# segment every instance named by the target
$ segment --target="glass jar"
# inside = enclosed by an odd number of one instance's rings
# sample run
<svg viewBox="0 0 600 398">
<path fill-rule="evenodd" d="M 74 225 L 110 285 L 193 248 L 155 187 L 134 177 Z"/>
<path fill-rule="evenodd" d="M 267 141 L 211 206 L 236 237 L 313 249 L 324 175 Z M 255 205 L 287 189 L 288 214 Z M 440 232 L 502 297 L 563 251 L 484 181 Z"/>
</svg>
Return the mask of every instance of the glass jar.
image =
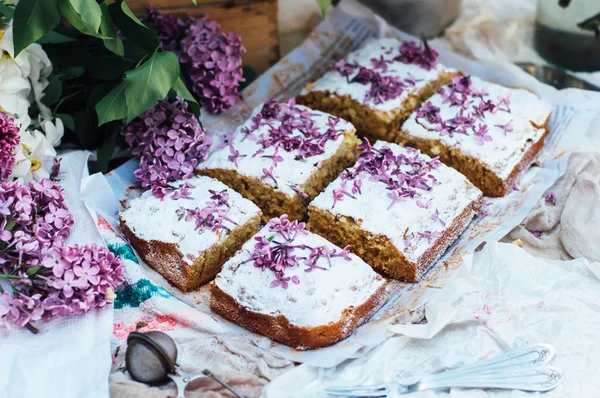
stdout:
<svg viewBox="0 0 600 398">
<path fill-rule="evenodd" d="M 600 70 L 600 0 L 538 0 L 536 25 L 534 41 L 537 52 L 550 63 L 563 68 L 580 71 L 593 71 Z"/>
</svg>

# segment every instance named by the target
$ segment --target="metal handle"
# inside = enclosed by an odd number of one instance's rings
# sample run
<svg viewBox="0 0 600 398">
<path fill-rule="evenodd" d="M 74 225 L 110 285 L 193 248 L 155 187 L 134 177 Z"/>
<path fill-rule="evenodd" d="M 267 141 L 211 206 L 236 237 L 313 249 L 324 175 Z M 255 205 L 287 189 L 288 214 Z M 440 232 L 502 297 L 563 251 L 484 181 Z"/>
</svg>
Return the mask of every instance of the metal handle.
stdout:
<svg viewBox="0 0 600 398">
<path fill-rule="evenodd" d="M 219 383 L 233 394 L 238 398 L 245 398 L 226 383 L 206 369 L 199 373 L 189 373 L 182 370 L 176 367 L 176 374 L 168 374 L 169 378 L 175 383 L 177 391 L 177 398 L 185 398 L 185 390 L 188 384 L 197 379 L 203 377 L 209 377 L 213 379 Z"/>
<path fill-rule="evenodd" d="M 491 388 L 502 388 L 519 389 L 529 391 L 547 391 L 557 386 L 562 380 L 562 372 L 558 369 L 550 367 L 541 367 L 551 361 L 555 351 L 554 347 L 548 344 L 538 344 L 530 346 L 519 348 L 488 360 L 480 361 L 474 364 L 432 375 L 426 377 L 419 382 L 417 389 L 421 390 L 428 389 L 438 389 L 454 387 Z"/>
<path fill-rule="evenodd" d="M 434 377 L 430 377 L 418 383 L 416 390 L 447 389 L 455 387 L 462 388 L 486 388 L 509 389 L 515 389 L 527 391 L 540 391 L 540 392 L 552 390 L 562 382 L 563 374 L 560 369 L 548 366 L 527 369 L 505 369 L 494 373 L 472 374 L 464 374 L 452 379 L 447 377 L 439 379 Z"/>
</svg>

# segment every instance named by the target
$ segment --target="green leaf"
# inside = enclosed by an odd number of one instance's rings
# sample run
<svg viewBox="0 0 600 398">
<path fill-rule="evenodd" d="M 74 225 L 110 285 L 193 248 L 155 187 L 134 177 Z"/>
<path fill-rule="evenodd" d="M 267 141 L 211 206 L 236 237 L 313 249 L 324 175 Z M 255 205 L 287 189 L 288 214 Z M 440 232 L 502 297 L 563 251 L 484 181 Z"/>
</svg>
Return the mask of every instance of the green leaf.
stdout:
<svg viewBox="0 0 600 398">
<path fill-rule="evenodd" d="M 4 230 L 9 231 L 9 232 L 13 230 L 15 228 L 16 224 L 17 223 L 13 220 L 9 220 L 11 221 L 8 221 L 4 228 Z"/>
<path fill-rule="evenodd" d="M 58 0 L 20 0 L 15 9 L 13 30 L 15 57 L 25 48 L 39 39 L 58 25 L 61 17 L 61 13 L 58 6 Z"/>
<path fill-rule="evenodd" d="M 72 131 L 75 131 L 75 126 L 73 118 L 71 115 L 63 113 L 56 113 L 55 116 L 56 117 L 61 119 L 65 127 L 66 128 Z"/>
<path fill-rule="evenodd" d="M 328 9 L 331 5 L 331 0 L 316 0 L 317 2 L 317 4 L 322 13 L 322 17 L 325 18 Z"/>
<path fill-rule="evenodd" d="M 55 31 L 50 31 L 37 41 L 40 44 L 58 44 L 62 43 L 73 42 L 77 39 L 62 34 Z"/>
<path fill-rule="evenodd" d="M 196 7 L 197 5 L 197 0 L 192 0 L 192 2 Z"/>
<path fill-rule="evenodd" d="M 52 105 L 59 101 L 60 97 L 62 96 L 63 90 L 63 85 L 62 81 L 58 76 L 53 74 L 49 77 L 48 81 L 48 85 L 44 91 L 44 96 L 42 99 L 43 103 L 48 106 Z"/>
<path fill-rule="evenodd" d="M 125 83 L 121 83 L 98 102 L 95 107 L 98 117 L 98 125 L 100 126 L 106 123 L 114 120 L 118 120 L 126 118 L 128 114 L 125 93 Z"/>
<path fill-rule="evenodd" d="M 3 22 L 7 23 L 11 21 L 9 20 L 12 20 L 14 16 L 14 6 L 7 4 L 3 1 L 0 0 L 0 14 L 4 15 L 5 21 Z"/>
<path fill-rule="evenodd" d="M 95 0 L 59 0 L 59 4 L 60 10 L 68 21 L 78 30 L 84 34 L 100 38 L 103 37 L 98 33 L 101 21 L 102 13 L 100 6 Z"/>
<path fill-rule="evenodd" d="M 104 139 L 100 147 L 97 152 L 97 161 L 99 170 L 103 173 L 108 172 L 108 166 L 114 152 L 116 145 L 116 137 L 117 133 L 115 132 Z"/>
<path fill-rule="evenodd" d="M 118 55 L 123 56 L 124 54 L 124 47 L 122 41 L 118 35 L 112 20 L 108 6 L 107 2 L 105 1 L 100 4 L 102 12 L 102 17 L 100 26 L 101 32 L 104 37 L 104 44 L 107 49 Z"/>
<path fill-rule="evenodd" d="M 42 267 L 40 266 L 33 266 L 35 267 L 31 267 L 26 270 L 26 274 L 31 277 L 32 276 L 36 274 Z"/>
<path fill-rule="evenodd" d="M 131 11 L 127 5 L 123 0 L 119 0 L 116 2 L 109 5 L 109 8 L 113 22 L 118 27 L 128 40 L 126 42 L 131 39 L 147 50 L 152 51 L 156 50 L 160 45 L 158 37 L 155 31 L 142 23 Z"/>
<path fill-rule="evenodd" d="M 90 55 L 91 61 L 86 71 L 87 75 L 98 80 L 120 80 L 125 72 L 135 67 L 137 63 L 137 61 L 116 54 L 108 50 L 103 46 L 99 46 L 94 49 Z"/>
<path fill-rule="evenodd" d="M 147 110 L 156 105 L 157 101 L 162 100 L 166 97 L 179 75 L 179 61 L 177 56 L 172 52 L 155 52 L 148 60 L 140 66 L 125 73 L 125 94 L 127 106 L 127 122 L 129 122 L 137 116 Z"/>
<path fill-rule="evenodd" d="M 183 98 L 188 104 L 188 108 L 196 117 L 200 117 L 200 105 L 194 97 L 187 88 L 184 83 L 181 79 L 181 77 L 178 77 L 172 87 L 172 90 L 175 95 L 171 96 L 173 97 L 177 96 Z"/>
</svg>

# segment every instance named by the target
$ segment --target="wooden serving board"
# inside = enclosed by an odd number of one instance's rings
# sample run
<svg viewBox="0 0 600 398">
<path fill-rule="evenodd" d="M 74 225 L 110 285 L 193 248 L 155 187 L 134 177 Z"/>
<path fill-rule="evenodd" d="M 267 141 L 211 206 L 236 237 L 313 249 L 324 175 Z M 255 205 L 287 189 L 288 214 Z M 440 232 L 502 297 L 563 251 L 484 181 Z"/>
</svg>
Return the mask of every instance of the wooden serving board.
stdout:
<svg viewBox="0 0 600 398">
<path fill-rule="evenodd" d="M 197 7 L 189 0 L 127 0 L 127 4 L 136 14 L 141 15 L 147 5 L 152 4 L 162 12 L 179 17 L 191 16 L 200 17 L 205 15 L 219 23 L 223 32 L 235 31 L 240 36 L 247 51 L 243 56 L 243 65 L 252 67 L 259 75 L 279 60 L 279 48 L 277 15 L 278 9 L 277 0 L 197 0 Z"/>
</svg>

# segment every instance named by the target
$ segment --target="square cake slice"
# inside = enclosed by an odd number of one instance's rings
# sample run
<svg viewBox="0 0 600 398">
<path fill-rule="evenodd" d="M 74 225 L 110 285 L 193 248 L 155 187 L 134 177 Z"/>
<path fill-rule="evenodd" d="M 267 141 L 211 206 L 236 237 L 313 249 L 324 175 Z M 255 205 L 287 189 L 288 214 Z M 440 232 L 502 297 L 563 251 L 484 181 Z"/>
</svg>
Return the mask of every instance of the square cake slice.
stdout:
<svg viewBox="0 0 600 398">
<path fill-rule="evenodd" d="M 459 237 L 479 210 L 483 200 L 482 193 L 457 171 L 444 165 L 436 158 L 432 159 L 414 149 L 378 142 L 372 148 L 366 140 L 361 146 L 362 154 L 353 168 L 347 170 L 310 204 L 308 229 L 323 236 L 337 245 L 349 245 L 351 250 L 379 272 L 405 282 L 417 282 Z"/>
<path fill-rule="evenodd" d="M 307 212 L 308 203 L 346 168 L 354 163 L 355 159 L 353 152 L 357 149 L 359 142 L 352 124 L 336 117 L 295 104 L 295 100 L 291 99 L 288 103 L 277 104 L 274 100 L 256 108 L 249 120 L 237 129 L 229 139 L 229 144 L 210 154 L 206 160 L 197 166 L 197 174 L 206 175 L 217 178 L 259 206 L 263 213 L 264 221 L 285 214 L 291 219 L 303 219 Z"/>
<path fill-rule="evenodd" d="M 233 257 L 227 261 L 211 286 L 210 306 L 212 310 L 239 325 L 299 350 L 327 346 L 345 338 L 357 327 L 367 321 L 385 301 L 386 280 L 359 258 L 319 236 L 306 231 L 304 223 L 292 222 L 284 215 L 269 221 L 267 225 Z"/>
<path fill-rule="evenodd" d="M 177 182 L 172 184 L 173 191 L 161 198 L 155 197 L 151 191 L 146 191 L 140 197 L 130 200 L 129 207 L 120 213 L 121 228 L 130 242 L 144 260 L 172 283 L 184 291 L 190 291 L 212 280 L 220 270 L 222 265 L 249 239 L 259 230 L 261 215 L 259 208 L 236 192 L 217 180 L 203 176 Z"/>
<path fill-rule="evenodd" d="M 297 98 L 299 103 L 336 115 L 352 122 L 361 135 L 375 139 L 394 141 L 401 124 L 422 101 L 435 93 L 437 88 L 449 82 L 452 76 L 459 73 L 436 62 L 438 53 L 424 42 L 420 45 L 413 41 L 400 42 L 392 38 L 382 38 L 373 40 L 335 64 L 333 69 L 315 82 L 308 85 Z"/>
<path fill-rule="evenodd" d="M 449 85 L 443 87 L 417 110 L 410 117 L 403 125 L 397 142 L 418 148 L 431 156 L 439 156 L 442 162 L 460 171 L 487 196 L 501 197 L 512 191 L 515 181 L 521 172 L 529 167 L 544 145 L 545 137 L 549 133 L 548 122 L 553 106 L 525 89 L 512 89 L 468 76 L 455 76 Z"/>
</svg>

